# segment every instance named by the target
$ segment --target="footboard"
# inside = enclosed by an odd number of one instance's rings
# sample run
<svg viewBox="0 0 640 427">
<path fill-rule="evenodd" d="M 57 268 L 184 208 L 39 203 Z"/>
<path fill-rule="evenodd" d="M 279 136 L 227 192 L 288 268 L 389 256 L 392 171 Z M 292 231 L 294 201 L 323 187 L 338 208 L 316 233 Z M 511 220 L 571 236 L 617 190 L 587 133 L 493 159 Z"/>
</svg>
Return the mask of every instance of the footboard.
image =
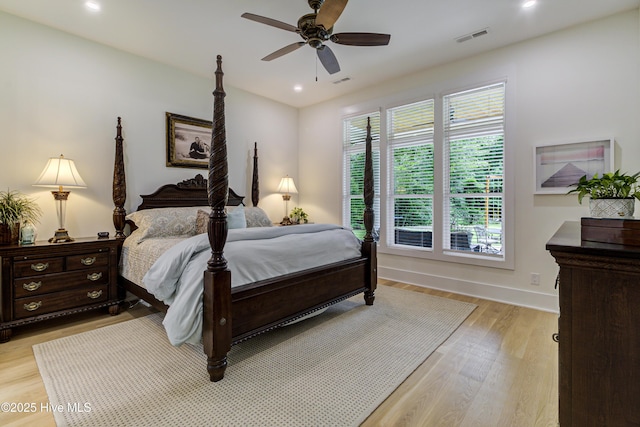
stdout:
<svg viewBox="0 0 640 427">
<path fill-rule="evenodd" d="M 233 344 L 237 343 L 313 312 L 325 308 L 368 289 L 364 286 L 367 266 L 367 260 L 363 258 L 337 263 L 242 286 L 232 289 L 232 307 L 233 321 L 232 328 Z"/>
<path fill-rule="evenodd" d="M 367 305 L 373 304 L 376 283 L 375 266 L 375 258 L 365 257 L 332 264 L 232 288 L 229 270 L 217 273 L 205 272 L 203 340 L 205 352 L 208 356 L 207 368 L 212 382 L 222 380 L 227 364 L 227 354 L 231 346 L 358 294 L 364 292 Z"/>
</svg>

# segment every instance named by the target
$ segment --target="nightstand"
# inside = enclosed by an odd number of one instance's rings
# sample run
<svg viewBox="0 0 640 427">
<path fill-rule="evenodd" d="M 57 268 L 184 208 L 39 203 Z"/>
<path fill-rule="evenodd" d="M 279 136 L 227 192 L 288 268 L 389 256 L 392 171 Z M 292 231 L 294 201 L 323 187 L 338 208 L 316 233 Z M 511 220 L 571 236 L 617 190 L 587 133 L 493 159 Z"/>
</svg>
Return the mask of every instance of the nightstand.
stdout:
<svg viewBox="0 0 640 427">
<path fill-rule="evenodd" d="M 72 242 L 60 243 L 50 243 L 41 240 L 32 245 L 16 245 L 0 246 L 1 271 L 0 316 L 0 343 L 10 340 L 14 327 L 89 310 L 108 307 L 111 315 L 119 314 L 119 304 L 123 300 L 118 296 L 117 281 L 117 265 L 118 253 L 121 241 L 114 238 L 79 238 Z"/>
</svg>

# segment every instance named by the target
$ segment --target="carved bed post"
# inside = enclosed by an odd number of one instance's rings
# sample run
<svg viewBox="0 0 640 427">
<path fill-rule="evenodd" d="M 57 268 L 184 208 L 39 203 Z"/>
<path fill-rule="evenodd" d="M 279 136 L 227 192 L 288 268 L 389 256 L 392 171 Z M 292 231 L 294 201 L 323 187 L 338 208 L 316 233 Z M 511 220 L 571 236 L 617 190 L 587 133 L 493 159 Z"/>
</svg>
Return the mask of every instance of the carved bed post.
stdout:
<svg viewBox="0 0 640 427">
<path fill-rule="evenodd" d="M 257 142 L 255 142 L 254 145 L 253 169 L 252 183 L 251 196 L 253 206 L 256 207 L 258 206 L 259 198 L 258 162 L 258 157 Z"/>
<path fill-rule="evenodd" d="M 225 209 L 228 198 L 228 171 L 224 103 L 225 93 L 223 87 L 222 57 L 217 55 L 216 84 L 214 92 L 214 106 L 211 151 L 209 162 L 208 189 L 208 199 L 211 210 L 208 226 L 208 235 L 212 253 L 207 265 L 207 269 L 204 274 L 204 315 L 203 332 L 204 350 L 208 358 L 207 367 L 211 381 L 218 381 L 222 379 L 227 365 L 227 354 L 231 347 L 232 332 L 231 327 L 231 278 L 223 252 L 228 232 Z"/>
<path fill-rule="evenodd" d="M 372 305 L 375 298 L 375 291 L 377 284 L 377 246 L 373 237 L 374 215 L 373 205 L 374 199 L 374 181 L 373 168 L 372 145 L 370 118 L 367 118 L 367 128 L 365 152 L 364 191 L 364 201 L 365 205 L 364 214 L 364 218 L 365 234 L 362 246 L 362 252 L 369 260 L 368 265 L 366 283 L 367 289 L 364 295 L 366 305 Z"/>
<path fill-rule="evenodd" d="M 126 186 L 124 165 L 123 152 L 123 140 L 122 133 L 121 118 L 117 117 L 117 123 L 116 148 L 113 180 L 112 195 L 115 207 L 113 213 L 113 221 L 116 232 L 115 237 L 118 239 L 123 239 L 126 237 L 124 233 L 125 221 L 126 212 L 124 208 L 124 204 L 126 200 Z"/>
</svg>

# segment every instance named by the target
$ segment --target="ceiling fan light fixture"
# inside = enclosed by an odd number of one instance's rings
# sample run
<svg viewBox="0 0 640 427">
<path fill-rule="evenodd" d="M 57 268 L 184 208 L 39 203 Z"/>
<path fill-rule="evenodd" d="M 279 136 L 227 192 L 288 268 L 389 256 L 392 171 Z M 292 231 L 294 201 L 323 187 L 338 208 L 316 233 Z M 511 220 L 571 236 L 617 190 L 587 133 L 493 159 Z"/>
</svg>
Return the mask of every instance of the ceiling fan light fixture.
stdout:
<svg viewBox="0 0 640 427">
<path fill-rule="evenodd" d="M 322 41 L 320 39 L 314 38 L 308 40 L 308 44 L 312 47 L 316 49 L 321 48 L 323 45 Z"/>
</svg>

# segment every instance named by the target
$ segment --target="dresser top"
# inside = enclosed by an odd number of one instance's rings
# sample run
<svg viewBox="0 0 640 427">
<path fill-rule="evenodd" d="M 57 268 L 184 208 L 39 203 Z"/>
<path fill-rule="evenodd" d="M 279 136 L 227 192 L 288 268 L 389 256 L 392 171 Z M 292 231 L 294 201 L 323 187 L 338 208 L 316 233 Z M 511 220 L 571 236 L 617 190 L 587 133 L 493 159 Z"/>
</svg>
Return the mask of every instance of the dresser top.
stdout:
<svg viewBox="0 0 640 427">
<path fill-rule="evenodd" d="M 640 258 L 640 246 L 634 246 L 615 244 L 586 241 L 581 241 L 581 223 L 578 221 L 568 221 L 563 224 L 546 244 L 546 249 L 550 251 L 566 252 L 618 257 L 633 258 Z"/>
</svg>

